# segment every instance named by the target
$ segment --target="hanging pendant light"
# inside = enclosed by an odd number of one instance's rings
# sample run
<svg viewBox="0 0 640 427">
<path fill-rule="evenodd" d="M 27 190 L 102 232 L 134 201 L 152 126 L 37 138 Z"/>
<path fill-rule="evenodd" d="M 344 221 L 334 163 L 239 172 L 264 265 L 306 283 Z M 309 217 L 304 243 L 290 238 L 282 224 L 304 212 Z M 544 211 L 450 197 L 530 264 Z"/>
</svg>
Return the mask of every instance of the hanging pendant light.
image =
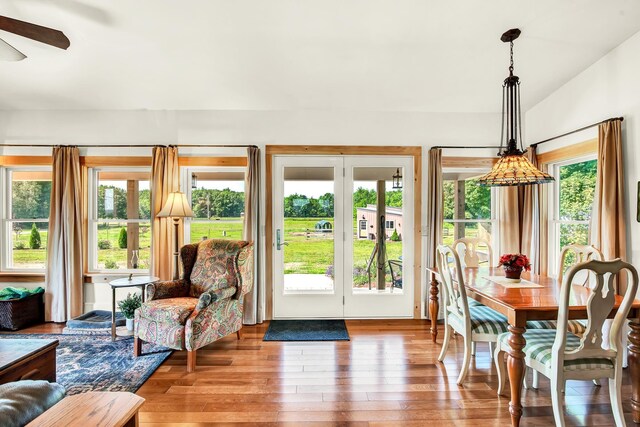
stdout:
<svg viewBox="0 0 640 427">
<path fill-rule="evenodd" d="M 502 118 L 499 159 L 490 172 L 478 179 L 479 184 L 483 186 L 515 186 L 546 183 L 553 181 L 553 177 L 537 169 L 525 155 L 526 151 L 523 146 L 521 133 L 520 82 L 519 78 L 513 74 L 513 42 L 522 32 L 516 28 L 506 32 L 501 36 L 501 41 L 510 43 L 510 57 L 509 76 L 504 80 L 503 87 Z"/>
</svg>

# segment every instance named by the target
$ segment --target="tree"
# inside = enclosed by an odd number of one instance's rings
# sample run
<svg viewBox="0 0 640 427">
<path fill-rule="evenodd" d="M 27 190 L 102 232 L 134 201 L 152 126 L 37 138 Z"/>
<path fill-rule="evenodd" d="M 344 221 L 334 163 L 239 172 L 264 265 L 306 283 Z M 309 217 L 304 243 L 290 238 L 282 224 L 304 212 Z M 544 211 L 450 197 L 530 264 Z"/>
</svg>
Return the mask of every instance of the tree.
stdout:
<svg viewBox="0 0 640 427">
<path fill-rule="evenodd" d="M 141 190 L 139 193 L 139 212 L 140 218 L 145 219 L 151 219 L 150 196 L 150 190 Z"/>
<path fill-rule="evenodd" d="M 32 227 L 30 236 L 29 241 L 29 247 L 32 249 L 40 249 L 41 245 L 41 237 L 39 231 L 38 231 L 35 223 L 32 223 Z"/>
<path fill-rule="evenodd" d="M 402 207 L 402 190 L 395 190 L 391 191 L 387 191 L 385 195 L 385 200 L 386 206 L 395 207 Z"/>
<path fill-rule="evenodd" d="M 49 217 L 51 185 L 51 181 L 12 181 L 12 198 L 11 202 L 12 210 L 12 217 L 18 219 L 44 219 Z M 24 228 L 28 228 L 27 224 Z"/>
<path fill-rule="evenodd" d="M 360 187 L 353 193 L 354 213 L 354 218 L 357 213 L 357 207 L 365 207 L 371 204 L 376 205 L 376 191 L 372 189 L 368 190 Z"/>
<path fill-rule="evenodd" d="M 334 193 L 325 193 L 324 195 L 320 196 L 318 200 L 322 213 L 321 217 L 334 217 Z"/>
<path fill-rule="evenodd" d="M 118 245 L 120 249 L 126 249 L 127 247 L 127 232 L 125 227 L 121 227 L 118 238 Z"/>
<path fill-rule="evenodd" d="M 127 197 L 126 192 L 124 189 L 114 186 L 100 185 L 98 189 L 98 218 L 103 219 L 127 219 Z M 112 193 L 113 197 L 113 210 L 106 211 L 105 207 L 105 201 L 106 195 Z"/>
</svg>

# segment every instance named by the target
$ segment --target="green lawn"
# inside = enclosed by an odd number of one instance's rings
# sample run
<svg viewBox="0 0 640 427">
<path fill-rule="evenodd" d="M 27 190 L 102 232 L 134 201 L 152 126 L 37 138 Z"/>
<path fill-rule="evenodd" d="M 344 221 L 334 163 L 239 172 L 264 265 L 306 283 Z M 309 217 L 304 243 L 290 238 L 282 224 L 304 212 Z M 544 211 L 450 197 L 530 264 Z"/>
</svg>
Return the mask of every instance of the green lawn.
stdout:
<svg viewBox="0 0 640 427">
<path fill-rule="evenodd" d="M 324 233 L 315 231 L 314 225 L 322 218 L 286 218 L 285 223 L 284 240 L 289 243 L 285 252 L 285 273 L 312 274 L 326 274 L 333 264 L 334 240 L 333 232 Z M 114 222 L 107 225 L 101 224 L 98 229 L 98 241 L 110 248 L 98 249 L 98 268 L 103 269 L 115 268 L 124 269 L 127 265 L 127 250 L 118 248 L 118 238 L 120 230 L 126 224 Z M 218 238 L 241 239 L 243 226 L 241 218 L 227 218 L 206 222 L 191 222 L 191 242 L 196 242 L 205 238 Z M 42 249 L 28 249 L 29 234 L 29 230 L 23 230 L 15 241 L 16 247 L 18 243 L 27 249 L 14 249 L 13 254 L 14 267 L 45 268 L 47 229 L 40 229 Z M 376 242 L 354 238 L 354 269 L 364 270 Z M 149 224 L 140 224 L 140 268 L 148 268 L 150 257 L 150 248 L 151 232 Z M 399 259 L 402 253 L 402 242 L 387 241 L 387 259 Z M 352 227 L 354 237 L 356 228 Z"/>
<path fill-rule="evenodd" d="M 314 226 L 321 218 L 285 218 L 284 240 L 289 244 L 285 249 L 284 269 L 286 274 L 331 274 L 334 261 L 334 237 L 333 232 L 316 232 Z M 354 282 L 357 286 L 363 286 L 369 281 L 366 272 L 366 266 L 375 245 L 375 241 L 357 239 L 355 225 L 351 231 L 354 235 L 354 262 L 353 266 Z M 386 241 L 387 259 L 399 259 L 402 254 L 402 242 Z M 372 269 L 372 280 L 375 284 L 375 265 Z"/>
</svg>

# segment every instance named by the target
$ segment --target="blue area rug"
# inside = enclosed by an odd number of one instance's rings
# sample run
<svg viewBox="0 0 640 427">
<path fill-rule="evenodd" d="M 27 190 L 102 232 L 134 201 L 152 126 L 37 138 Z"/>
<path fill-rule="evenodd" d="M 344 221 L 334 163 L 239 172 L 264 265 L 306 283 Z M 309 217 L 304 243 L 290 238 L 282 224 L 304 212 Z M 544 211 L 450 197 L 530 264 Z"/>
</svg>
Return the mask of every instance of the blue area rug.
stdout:
<svg viewBox="0 0 640 427">
<path fill-rule="evenodd" d="M 264 341 L 331 341 L 350 340 L 349 335 L 344 320 L 271 320 L 268 329 L 263 338 Z"/>
<path fill-rule="evenodd" d="M 0 334 L 0 339 L 56 339 L 60 342 L 56 350 L 57 382 L 65 387 L 68 395 L 76 394 L 90 391 L 122 391 L 135 392 L 171 354 L 172 350 L 166 348 L 143 343 L 143 355 L 137 358 L 133 356 L 133 338 L 118 339 L 114 342 L 108 337 L 86 335 L 50 334 Z"/>
</svg>

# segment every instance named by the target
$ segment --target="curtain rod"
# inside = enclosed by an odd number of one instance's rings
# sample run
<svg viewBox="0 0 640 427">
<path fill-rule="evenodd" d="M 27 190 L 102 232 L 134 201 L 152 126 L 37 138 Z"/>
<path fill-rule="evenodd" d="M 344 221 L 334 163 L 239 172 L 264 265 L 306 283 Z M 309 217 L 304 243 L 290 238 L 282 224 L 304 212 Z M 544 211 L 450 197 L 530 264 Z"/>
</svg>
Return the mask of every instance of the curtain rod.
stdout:
<svg viewBox="0 0 640 427">
<path fill-rule="evenodd" d="M 599 125 L 605 123 L 612 121 L 618 120 L 623 121 L 625 117 L 613 117 L 615 118 L 610 118 L 599 122 L 588 125 L 572 131 L 540 141 L 536 143 L 530 144 L 530 147 L 535 147 L 541 144 L 548 142 L 585 130 Z"/>
<path fill-rule="evenodd" d="M 433 149 L 498 149 L 502 147 L 496 146 L 434 146 L 430 148 Z"/>
<path fill-rule="evenodd" d="M 111 145 L 101 144 L 91 144 L 89 145 L 72 145 L 79 148 L 98 148 L 102 147 L 109 148 L 113 147 L 122 148 L 150 148 L 158 146 L 167 147 L 199 147 L 222 148 L 260 148 L 255 145 L 229 145 L 201 144 L 179 144 L 177 145 L 173 144 L 169 145 L 153 144 L 115 144 Z M 45 147 L 64 146 L 61 144 L 29 144 L 12 143 L 8 144 L 0 144 L 0 148 L 5 147 Z"/>
</svg>

